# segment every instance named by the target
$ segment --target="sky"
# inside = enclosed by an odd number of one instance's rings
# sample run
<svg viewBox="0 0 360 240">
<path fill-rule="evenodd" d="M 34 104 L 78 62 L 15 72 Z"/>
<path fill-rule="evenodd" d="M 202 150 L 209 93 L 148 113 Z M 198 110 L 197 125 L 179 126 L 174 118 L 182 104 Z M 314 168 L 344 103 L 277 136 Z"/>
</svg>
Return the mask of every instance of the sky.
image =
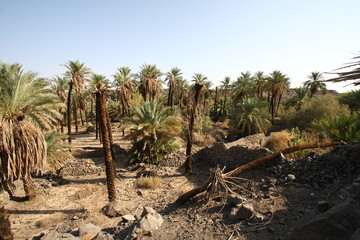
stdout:
<svg viewBox="0 0 360 240">
<path fill-rule="evenodd" d="M 343 66 L 360 52 L 360 33 L 359 29 L 360 17 L 360 0 L 246 0 L 151 0 L 60 0 L 0 0 L 0 61 L 8 63 L 20 63 L 26 71 L 30 70 L 39 73 L 39 76 L 50 78 L 64 73 L 66 69 L 61 65 L 70 60 L 78 60 L 85 63 L 94 73 L 106 75 L 110 79 L 120 66 L 129 66 L 135 74 L 142 64 L 155 64 L 164 74 L 174 67 L 180 67 L 185 78 L 190 81 L 195 73 L 202 73 L 217 87 L 226 75 L 235 81 L 242 71 L 262 71 L 266 74 L 278 69 L 290 78 L 291 87 L 300 87 L 312 71 L 328 72 Z M 351 86 L 343 87 L 349 83 L 328 84 L 328 88 L 343 92 L 360 88 Z M 327 79 L 333 75 L 324 75 Z"/>
</svg>

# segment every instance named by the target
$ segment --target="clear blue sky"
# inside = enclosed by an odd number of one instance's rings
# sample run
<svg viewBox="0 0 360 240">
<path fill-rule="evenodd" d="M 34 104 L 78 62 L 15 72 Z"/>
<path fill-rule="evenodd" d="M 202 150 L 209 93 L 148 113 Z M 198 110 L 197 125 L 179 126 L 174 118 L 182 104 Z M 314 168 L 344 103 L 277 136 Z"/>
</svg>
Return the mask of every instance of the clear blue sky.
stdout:
<svg viewBox="0 0 360 240">
<path fill-rule="evenodd" d="M 61 65 L 69 60 L 79 60 L 86 63 L 95 73 L 107 75 L 111 79 L 119 66 L 129 66 L 135 73 L 143 63 L 156 64 L 163 73 L 176 66 L 182 69 L 186 79 L 190 80 L 193 73 L 204 73 L 216 86 L 226 75 L 235 80 L 243 70 L 254 72 L 260 70 L 268 73 L 274 70 L 280 70 L 289 76 L 293 87 L 299 87 L 313 70 L 326 72 L 342 66 L 360 51 L 360 0 L 296 0 L 256 0 L 252 1 L 236 0 L 185 0 L 181 1 L 169 0 L 120 0 L 116 1 L 66 0 L 0 0 L 0 61 L 8 63 L 22 63 L 25 70 L 37 71 L 41 77 L 50 77 L 62 74 L 66 69 Z M 343 92 L 354 88 L 352 87 L 343 88 L 343 84 L 332 84 L 328 87 Z"/>
</svg>

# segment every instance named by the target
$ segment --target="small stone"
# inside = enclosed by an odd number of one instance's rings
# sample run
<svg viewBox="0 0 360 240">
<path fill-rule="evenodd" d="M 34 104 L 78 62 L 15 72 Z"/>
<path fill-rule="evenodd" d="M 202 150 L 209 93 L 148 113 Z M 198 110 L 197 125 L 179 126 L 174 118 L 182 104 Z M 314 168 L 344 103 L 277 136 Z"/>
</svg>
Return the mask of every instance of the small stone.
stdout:
<svg viewBox="0 0 360 240">
<path fill-rule="evenodd" d="M 104 214 L 109 217 L 114 217 L 121 216 L 126 214 L 126 209 L 123 207 L 117 202 L 111 202 L 107 204 L 103 209 Z"/>
<path fill-rule="evenodd" d="M 101 230 L 101 228 L 100 227 L 95 225 L 91 223 L 86 223 L 88 224 L 83 224 L 79 226 L 79 236 L 82 237 L 86 236 L 91 234 L 92 235 L 96 236 Z"/>
<path fill-rule="evenodd" d="M 136 219 L 133 215 L 129 214 L 127 214 L 123 216 L 122 217 L 123 220 L 128 222 L 133 221 L 137 220 Z"/>
<path fill-rule="evenodd" d="M 160 214 L 156 213 L 149 213 L 140 220 L 139 227 L 143 232 L 150 232 L 159 229 L 163 223 L 163 219 Z"/>
<path fill-rule="evenodd" d="M 227 199 L 228 203 L 233 206 L 239 206 L 243 203 L 243 199 L 241 198 L 242 197 L 236 194 L 230 194 Z"/>
<path fill-rule="evenodd" d="M 156 212 L 153 208 L 146 206 L 145 205 L 143 212 L 143 216 L 149 213 L 156 213 Z"/>
<path fill-rule="evenodd" d="M 100 232 L 91 240 L 113 240 L 114 238 L 110 235 L 106 233 Z"/>
<path fill-rule="evenodd" d="M 294 181 L 296 179 L 295 175 L 292 174 L 288 174 L 287 176 L 287 180 L 292 181 Z"/>
<path fill-rule="evenodd" d="M 243 203 L 240 207 L 236 208 L 234 208 L 231 210 L 230 217 L 234 219 L 235 220 L 244 220 L 249 218 L 253 215 L 254 211 L 253 206 L 251 203 Z"/>
</svg>

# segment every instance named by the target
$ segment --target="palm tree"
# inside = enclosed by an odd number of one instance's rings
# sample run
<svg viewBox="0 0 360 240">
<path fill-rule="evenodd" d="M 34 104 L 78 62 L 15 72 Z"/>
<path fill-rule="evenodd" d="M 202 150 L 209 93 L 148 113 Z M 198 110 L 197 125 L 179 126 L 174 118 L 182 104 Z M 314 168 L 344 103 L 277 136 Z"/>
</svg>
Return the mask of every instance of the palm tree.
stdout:
<svg viewBox="0 0 360 240">
<path fill-rule="evenodd" d="M 182 77 L 181 78 L 182 73 L 180 69 L 176 67 L 174 68 L 172 68 L 167 74 L 166 80 L 168 81 L 169 87 L 168 98 L 167 102 L 167 106 L 173 106 L 173 99 L 174 93 L 176 89 L 176 84 Z"/>
<path fill-rule="evenodd" d="M 301 110 L 301 107 L 304 102 L 307 98 L 308 96 L 309 88 L 305 87 L 301 87 L 295 89 L 296 96 L 293 97 L 287 100 L 287 101 L 285 104 L 286 107 L 294 106 L 296 110 L 297 111 Z"/>
<path fill-rule="evenodd" d="M 125 114 L 129 116 L 130 112 L 130 103 L 131 97 L 135 87 L 136 82 L 135 82 L 134 78 L 134 74 L 131 73 L 131 69 L 129 67 L 125 66 L 126 67 L 120 67 L 114 76 L 114 82 L 116 87 L 118 87 L 119 95 L 119 100 L 121 103 L 121 107 L 122 117 L 125 117 Z"/>
<path fill-rule="evenodd" d="M 188 174 L 192 173 L 192 143 L 194 127 L 194 123 L 197 116 L 197 109 L 199 102 L 201 94 L 201 92 L 204 87 L 204 81 L 196 81 L 193 88 L 194 92 L 195 92 L 192 110 L 190 114 L 190 115 L 187 144 L 186 153 L 186 164 L 185 162 L 186 168 L 186 173 Z M 198 78 L 198 79 L 205 80 L 203 76 L 202 78 Z M 197 76 L 200 77 L 200 75 Z"/>
<path fill-rule="evenodd" d="M 228 91 L 231 85 L 231 81 L 230 77 L 226 76 L 222 82 L 221 80 L 221 86 L 223 89 L 224 93 L 224 97 L 223 106 L 221 106 L 221 109 L 224 111 L 221 111 L 221 115 L 223 119 L 227 114 L 226 110 L 227 96 Z"/>
<path fill-rule="evenodd" d="M 257 97 L 261 99 L 263 98 L 263 94 L 266 83 L 266 78 L 263 71 L 259 71 L 255 73 L 253 77 L 254 80 L 256 85 L 256 89 Z"/>
<path fill-rule="evenodd" d="M 101 75 L 94 74 L 94 78 L 101 79 L 101 80 L 97 86 L 100 99 L 100 120 L 102 132 L 103 146 L 105 157 L 106 174 L 107 178 L 108 198 L 109 202 L 113 202 L 116 201 L 116 191 L 115 186 L 116 170 L 113 156 L 114 157 L 112 149 L 111 128 L 109 128 L 110 124 L 108 116 L 107 105 L 106 94 L 107 86 L 104 82 L 105 77 Z"/>
<path fill-rule="evenodd" d="M 202 111 L 198 111 L 200 110 L 197 108 L 196 109 L 197 112 L 195 113 L 201 112 L 205 112 L 206 105 L 206 101 L 210 94 L 209 95 L 209 91 L 211 84 L 211 83 L 205 75 L 200 73 L 195 73 L 192 77 L 192 82 L 194 82 L 194 84 L 192 88 L 192 91 L 195 91 L 195 96 L 196 94 L 197 89 L 201 84 L 201 90 L 199 93 L 197 101 L 198 101 L 197 106 L 200 102 L 200 100 L 203 101 L 203 106 Z"/>
<path fill-rule="evenodd" d="M 132 140 L 133 145 L 129 152 L 129 158 L 131 162 L 137 161 L 157 164 L 162 160 L 165 154 L 179 149 L 180 145 L 178 137 L 182 128 L 179 118 L 175 117 L 171 108 L 169 107 L 165 107 L 156 101 L 146 101 L 139 107 L 134 107 L 134 116 L 125 120 L 130 126 L 130 137 Z"/>
<path fill-rule="evenodd" d="M 60 101 L 59 97 L 54 94 L 48 81 L 37 78 L 36 74 L 29 72 L 24 73 L 20 64 L 9 65 L 5 64 L 0 64 L 0 140 L 0 154 L 1 158 L 0 167 L 0 172 L 4 181 L 12 181 L 15 179 L 22 179 L 27 199 L 35 198 L 36 192 L 32 182 L 31 173 L 39 173 L 43 169 L 46 158 L 46 143 L 41 129 L 50 130 L 54 128 L 58 121 L 62 116 L 57 110 L 64 106 Z"/>
<path fill-rule="evenodd" d="M 137 76 L 140 80 L 140 84 L 139 89 L 145 101 L 150 100 L 154 100 L 157 93 L 158 87 L 158 79 L 162 74 L 160 70 L 154 65 L 147 64 L 143 64 L 140 68 L 140 71 Z"/>
<path fill-rule="evenodd" d="M 177 90 L 174 94 L 180 109 L 184 108 L 182 107 L 184 106 L 188 106 L 189 101 L 188 97 L 189 93 L 189 86 L 188 82 L 184 79 L 182 78 L 178 78 L 177 81 L 176 85 Z"/>
<path fill-rule="evenodd" d="M 269 109 L 271 113 L 272 119 L 272 125 L 274 121 L 274 116 L 276 104 L 276 101 L 278 101 L 278 108 L 283 94 L 288 90 L 290 85 L 289 78 L 284 74 L 281 71 L 275 70 L 267 77 L 267 88 L 269 89 L 270 97 L 270 102 Z"/>
<path fill-rule="evenodd" d="M 345 104 L 348 105 L 351 111 L 351 112 L 358 111 L 360 110 L 360 90 L 352 90 L 351 92 L 345 93 L 340 96 L 339 101 L 341 104 Z"/>
<path fill-rule="evenodd" d="M 64 104 L 66 103 L 66 98 L 68 85 L 68 81 L 65 77 L 61 77 L 57 76 L 53 78 L 52 79 L 52 83 L 51 87 L 59 97 Z M 66 119 L 66 109 L 64 108 L 58 110 L 63 114 L 63 121 L 67 120 Z M 60 122 L 61 128 L 61 132 L 64 132 L 63 127 L 65 124 L 64 122 Z"/>
<path fill-rule="evenodd" d="M 240 77 L 238 77 L 236 82 L 234 83 L 233 84 L 233 88 L 234 104 L 235 104 L 240 101 L 245 97 L 251 96 L 253 92 L 254 86 L 254 82 L 250 72 L 248 71 L 246 72 L 242 72 Z"/>
<path fill-rule="evenodd" d="M 0 206 L 0 223 L 1 221 L 0 230 L 0 239 L 7 240 L 13 240 L 13 234 L 11 228 L 11 224 L 9 219 L 9 215 L 6 212 L 3 205 L 1 203 Z"/>
<path fill-rule="evenodd" d="M 270 116 L 264 108 L 267 104 L 256 98 L 244 98 L 243 101 L 237 104 L 238 111 L 234 112 L 239 114 L 233 117 L 233 124 L 239 132 L 242 137 L 245 136 L 250 135 L 261 132 L 266 132 L 271 125 L 270 120 L 269 122 Z"/>
<path fill-rule="evenodd" d="M 95 138 L 98 139 L 101 134 L 102 130 L 100 126 L 101 126 L 100 119 L 100 113 L 101 97 L 101 93 L 100 89 L 102 85 L 106 86 L 106 88 L 109 84 L 109 80 L 103 75 L 95 74 L 94 73 L 90 82 L 90 88 L 95 95 L 95 113 L 96 117 L 95 118 Z M 100 136 L 100 141 L 102 141 L 102 139 Z"/>
<path fill-rule="evenodd" d="M 350 81 L 354 81 L 353 84 L 355 86 L 360 85 L 360 61 L 357 60 L 360 59 L 360 54 L 359 52 L 357 57 L 356 55 L 353 59 L 355 59 L 355 62 L 351 62 L 349 63 L 344 67 L 335 70 L 342 70 L 342 69 L 355 67 L 355 69 L 347 71 L 342 72 L 332 73 L 330 74 L 336 74 L 339 76 L 338 77 L 326 80 L 328 82 L 337 82 Z"/>
<path fill-rule="evenodd" d="M 323 82 L 322 82 L 324 79 L 321 72 L 312 72 L 308 77 L 309 80 L 308 80 L 304 82 L 304 86 L 310 89 L 310 97 L 312 97 L 320 90 L 322 90 L 324 93 L 326 90 L 326 84 Z"/>
<path fill-rule="evenodd" d="M 67 100 L 67 113 L 68 121 L 67 120 L 68 127 L 68 142 L 71 143 L 71 103 L 72 103 L 71 99 L 73 88 L 75 91 L 75 93 L 79 93 L 84 87 L 84 79 L 91 73 L 89 68 L 85 66 L 85 63 L 82 63 L 78 61 L 68 61 L 64 66 L 68 69 L 65 73 L 65 76 L 69 78 L 69 88 Z M 77 115 L 77 108 L 76 101 L 74 101 L 74 106 L 75 118 Z M 76 118 L 75 120 L 76 129 L 78 129 L 77 120 Z"/>
</svg>

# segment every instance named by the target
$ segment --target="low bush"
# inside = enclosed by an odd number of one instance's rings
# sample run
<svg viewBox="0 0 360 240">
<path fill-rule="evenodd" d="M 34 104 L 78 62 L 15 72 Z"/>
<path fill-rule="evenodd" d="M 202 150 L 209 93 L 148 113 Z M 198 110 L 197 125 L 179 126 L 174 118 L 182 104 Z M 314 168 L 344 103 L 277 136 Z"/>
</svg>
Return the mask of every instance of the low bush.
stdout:
<svg viewBox="0 0 360 240">
<path fill-rule="evenodd" d="M 161 187 L 162 185 L 162 179 L 159 177 L 141 177 L 136 180 L 136 185 L 138 188 L 151 189 L 156 189 Z"/>
<path fill-rule="evenodd" d="M 291 109 L 285 112 L 281 117 L 286 120 L 287 124 L 291 127 L 299 127 L 300 129 L 304 129 L 312 127 L 312 122 L 328 116 L 334 116 L 347 115 L 351 113 L 348 107 L 339 103 L 337 97 L 332 95 L 326 95 L 313 98 L 309 101 L 305 102 L 300 110 L 296 111 L 295 109 Z"/>
</svg>

